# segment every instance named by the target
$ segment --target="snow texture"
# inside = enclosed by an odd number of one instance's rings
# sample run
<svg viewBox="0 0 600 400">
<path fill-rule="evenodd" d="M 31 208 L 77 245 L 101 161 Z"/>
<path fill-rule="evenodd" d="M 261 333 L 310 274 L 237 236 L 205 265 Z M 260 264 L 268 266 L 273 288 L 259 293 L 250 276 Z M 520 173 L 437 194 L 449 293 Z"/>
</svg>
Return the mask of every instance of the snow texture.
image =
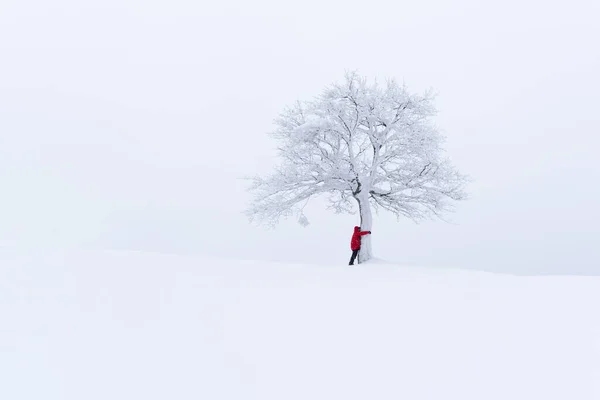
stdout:
<svg viewBox="0 0 600 400">
<path fill-rule="evenodd" d="M 272 400 L 390 399 L 531 400 L 599 399 L 600 279 L 589 277 L 517 277 L 456 270 L 436 270 L 395 266 L 379 260 L 353 267 L 269 264 L 259 262 L 216 260 L 145 253 L 97 252 L 0 248 L 0 399 L 14 400 L 249 399 Z"/>
</svg>

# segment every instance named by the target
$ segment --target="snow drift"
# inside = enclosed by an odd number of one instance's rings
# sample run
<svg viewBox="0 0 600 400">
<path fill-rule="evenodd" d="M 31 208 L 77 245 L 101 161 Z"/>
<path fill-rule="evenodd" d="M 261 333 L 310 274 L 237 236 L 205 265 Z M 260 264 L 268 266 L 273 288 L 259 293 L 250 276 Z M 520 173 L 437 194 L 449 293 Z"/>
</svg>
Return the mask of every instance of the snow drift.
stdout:
<svg viewBox="0 0 600 400">
<path fill-rule="evenodd" d="M 146 253 L 20 250 L 0 248 L 0 399 L 146 400 L 163 399 L 312 399 L 458 399 L 463 400 L 600 399 L 600 313 L 600 279 L 589 277 L 515 277 L 463 271 L 432 270 L 373 263 L 353 267 L 269 264 L 257 262 L 202 259 Z"/>
</svg>

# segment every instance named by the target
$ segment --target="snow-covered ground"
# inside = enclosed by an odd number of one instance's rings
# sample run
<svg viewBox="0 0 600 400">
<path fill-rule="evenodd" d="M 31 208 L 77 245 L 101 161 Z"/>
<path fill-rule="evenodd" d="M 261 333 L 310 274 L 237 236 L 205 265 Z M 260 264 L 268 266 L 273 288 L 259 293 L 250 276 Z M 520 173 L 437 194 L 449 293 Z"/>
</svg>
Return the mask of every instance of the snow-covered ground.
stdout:
<svg viewBox="0 0 600 400">
<path fill-rule="evenodd" d="M 565 400 L 600 399 L 600 277 L 517 277 L 474 272 L 394 266 L 381 262 L 351 267 L 269 264 L 260 262 L 219 260 L 144 253 L 49 250 L 28 250 L 0 247 L 0 399 L 120 400 L 247 399 L 289 400 L 350 399 Z"/>
</svg>

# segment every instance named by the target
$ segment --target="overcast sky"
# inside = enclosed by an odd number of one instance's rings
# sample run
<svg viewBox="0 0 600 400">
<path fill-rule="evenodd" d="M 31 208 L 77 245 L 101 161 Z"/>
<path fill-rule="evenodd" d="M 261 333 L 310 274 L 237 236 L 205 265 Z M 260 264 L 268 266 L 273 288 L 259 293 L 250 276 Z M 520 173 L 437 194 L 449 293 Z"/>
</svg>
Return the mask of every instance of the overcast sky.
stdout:
<svg viewBox="0 0 600 400">
<path fill-rule="evenodd" d="M 395 77 L 417 92 L 434 87 L 440 112 L 437 122 L 447 136 L 447 152 L 459 169 L 475 180 L 468 188 L 471 199 L 461 204 L 449 223 L 434 221 L 418 225 L 383 213 L 374 220 L 373 241 L 375 256 L 403 264 L 481 269 L 514 273 L 600 274 L 600 201 L 598 153 L 600 117 L 600 24 L 600 4 L 597 0 L 561 2 L 508 0 L 503 2 L 461 1 L 309 1 L 290 3 L 274 1 L 108 0 L 1 0 L 0 11 L 0 242 L 43 245 L 78 245 L 304 262 L 348 263 L 350 236 L 359 216 L 333 215 L 316 204 L 307 210 L 311 225 L 304 229 L 294 221 L 285 221 L 274 231 L 252 227 L 241 213 L 247 200 L 241 175 L 270 171 L 274 143 L 266 136 L 279 110 L 298 99 L 309 99 L 352 69 L 370 78 Z"/>
</svg>

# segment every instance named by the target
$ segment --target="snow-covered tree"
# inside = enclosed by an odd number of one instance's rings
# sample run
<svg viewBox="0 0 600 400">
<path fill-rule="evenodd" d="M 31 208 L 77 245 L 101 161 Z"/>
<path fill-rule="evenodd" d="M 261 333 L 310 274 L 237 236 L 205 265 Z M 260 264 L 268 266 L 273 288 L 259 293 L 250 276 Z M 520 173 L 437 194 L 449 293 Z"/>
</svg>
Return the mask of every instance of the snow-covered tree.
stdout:
<svg viewBox="0 0 600 400">
<path fill-rule="evenodd" d="M 452 202 L 466 198 L 464 187 L 468 178 L 459 173 L 443 155 L 442 143 L 444 139 L 431 120 L 436 113 L 433 103 L 434 96 L 429 92 L 422 95 L 413 94 L 393 80 L 387 81 L 385 85 L 371 84 L 355 73 L 347 73 L 344 82 L 331 85 L 312 101 L 299 102 L 284 110 L 276 120 L 277 129 L 270 134 L 279 142 L 278 149 L 282 162 L 269 177 L 253 177 L 250 189 L 256 195 L 247 212 L 251 219 L 274 224 L 282 217 L 296 216 L 302 225 L 309 224 L 303 210 L 310 198 L 326 194 L 331 209 L 338 213 L 343 212 L 355 214 L 358 206 L 361 230 L 372 230 L 372 208 L 387 210 L 398 217 L 407 217 L 415 221 L 434 216 L 439 217 L 445 212 L 452 210 Z M 363 236 L 359 263 L 372 258 L 371 235 Z"/>
</svg>

